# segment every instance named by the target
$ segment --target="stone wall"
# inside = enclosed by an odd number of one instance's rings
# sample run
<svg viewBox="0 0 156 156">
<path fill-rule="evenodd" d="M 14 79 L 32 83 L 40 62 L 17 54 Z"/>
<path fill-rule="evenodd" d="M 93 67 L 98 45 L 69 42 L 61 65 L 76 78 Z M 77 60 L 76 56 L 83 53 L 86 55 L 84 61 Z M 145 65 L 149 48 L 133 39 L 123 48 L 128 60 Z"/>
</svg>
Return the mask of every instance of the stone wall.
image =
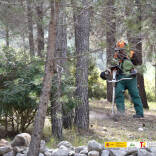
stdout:
<svg viewBox="0 0 156 156">
<path fill-rule="evenodd" d="M 72 144 L 67 141 L 63 141 L 58 144 L 56 149 L 50 149 L 45 146 L 45 141 L 43 140 L 41 140 L 40 148 L 40 152 L 39 156 L 156 156 L 156 148 L 147 148 L 141 149 L 133 148 L 129 149 L 123 148 L 105 149 L 104 145 L 103 145 L 99 143 L 94 140 L 90 140 L 87 145 L 77 147 L 73 147 Z M 0 156 L 27 156 L 28 148 L 29 150 L 29 145 L 31 140 L 31 136 L 27 133 L 23 133 L 16 135 L 12 142 L 9 142 L 3 139 L 0 140 Z"/>
</svg>

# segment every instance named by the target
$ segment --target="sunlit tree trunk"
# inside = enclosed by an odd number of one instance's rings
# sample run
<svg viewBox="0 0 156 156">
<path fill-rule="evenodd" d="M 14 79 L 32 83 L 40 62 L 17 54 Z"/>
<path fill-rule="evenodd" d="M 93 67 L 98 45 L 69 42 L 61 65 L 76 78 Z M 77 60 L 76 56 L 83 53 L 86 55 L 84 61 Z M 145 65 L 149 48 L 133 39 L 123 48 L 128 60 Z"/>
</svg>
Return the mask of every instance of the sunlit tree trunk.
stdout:
<svg viewBox="0 0 156 156">
<path fill-rule="evenodd" d="M 31 142 L 29 148 L 29 150 L 27 156 L 37 156 L 39 155 L 40 143 L 45 119 L 48 105 L 50 97 L 50 95 L 52 84 L 52 78 L 54 70 L 54 58 L 56 39 L 56 31 L 58 12 L 58 8 L 59 6 L 57 5 L 58 3 L 54 1 L 54 2 L 55 3 L 51 2 L 51 21 L 49 25 L 49 33 L 48 44 L 47 59 L 46 57 L 45 73 L 43 83 L 43 87 L 41 92 L 39 105 L 37 113 L 35 117 L 34 125 Z"/>
<path fill-rule="evenodd" d="M 76 85 L 77 89 L 76 90 L 76 94 L 80 101 L 76 108 L 75 113 L 75 123 L 79 130 L 81 129 L 86 130 L 88 130 L 89 124 L 89 113 L 88 94 L 88 56 L 86 55 L 84 55 L 77 58 L 76 71 Z M 73 0 L 74 11 L 74 15 L 75 33 L 75 41 L 76 51 L 76 55 L 80 55 L 84 54 L 89 51 L 89 40 L 90 20 L 90 15 L 88 5 L 88 0 L 82 0 L 81 6 L 83 8 L 78 10 L 76 6 L 77 5 L 75 0 Z"/>
</svg>

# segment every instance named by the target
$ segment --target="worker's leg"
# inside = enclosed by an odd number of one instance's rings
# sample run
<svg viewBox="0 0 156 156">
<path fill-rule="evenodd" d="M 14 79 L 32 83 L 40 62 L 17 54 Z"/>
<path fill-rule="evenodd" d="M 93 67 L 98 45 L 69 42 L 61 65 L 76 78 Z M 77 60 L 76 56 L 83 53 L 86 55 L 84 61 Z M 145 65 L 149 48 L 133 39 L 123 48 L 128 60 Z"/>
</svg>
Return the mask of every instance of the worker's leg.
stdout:
<svg viewBox="0 0 156 156">
<path fill-rule="evenodd" d="M 117 108 L 117 109 L 119 112 L 124 113 L 125 112 L 124 97 L 124 92 L 125 88 L 123 83 L 119 82 L 116 84 L 115 91 L 115 100 Z"/>
<path fill-rule="evenodd" d="M 139 92 L 137 86 L 137 82 L 136 77 L 131 80 L 126 80 L 126 86 L 131 96 L 132 100 L 134 104 L 135 112 L 136 110 L 136 115 L 140 115 L 143 116 L 143 107 L 141 99 L 139 95 Z"/>
</svg>

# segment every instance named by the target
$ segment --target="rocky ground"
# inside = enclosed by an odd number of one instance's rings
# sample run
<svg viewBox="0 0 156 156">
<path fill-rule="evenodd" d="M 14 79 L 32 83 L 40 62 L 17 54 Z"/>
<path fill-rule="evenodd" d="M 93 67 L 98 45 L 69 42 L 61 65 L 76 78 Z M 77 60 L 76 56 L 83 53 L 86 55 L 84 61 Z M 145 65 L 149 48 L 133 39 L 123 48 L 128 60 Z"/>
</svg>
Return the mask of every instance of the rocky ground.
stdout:
<svg viewBox="0 0 156 156">
<path fill-rule="evenodd" d="M 135 114 L 133 106 L 134 105 L 126 106 L 126 111 L 125 115 L 126 116 L 113 118 L 112 114 L 111 113 L 111 104 L 109 103 L 105 100 L 98 100 L 100 101 L 96 101 L 90 102 L 90 129 L 91 129 L 101 138 L 105 141 L 155 141 L 156 143 L 156 110 L 144 110 L 144 112 L 145 118 L 139 119 L 135 119 L 132 117 L 134 113 Z"/>
</svg>

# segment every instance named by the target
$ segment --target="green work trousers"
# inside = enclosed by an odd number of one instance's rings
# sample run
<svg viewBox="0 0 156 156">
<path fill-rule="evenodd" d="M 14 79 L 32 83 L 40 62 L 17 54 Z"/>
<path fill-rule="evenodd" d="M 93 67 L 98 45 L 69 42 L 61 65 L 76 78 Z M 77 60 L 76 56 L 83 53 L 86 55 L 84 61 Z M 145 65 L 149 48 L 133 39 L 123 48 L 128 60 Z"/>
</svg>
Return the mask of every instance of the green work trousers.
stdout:
<svg viewBox="0 0 156 156">
<path fill-rule="evenodd" d="M 128 80 L 124 80 L 117 82 L 115 89 L 115 100 L 117 108 L 118 111 L 122 113 L 126 112 L 125 111 L 124 97 L 124 93 L 127 88 L 128 90 L 128 91 L 131 97 L 133 104 L 134 102 L 134 107 L 137 115 L 143 115 L 143 107 L 141 99 L 139 95 L 139 92 L 137 86 L 137 81 L 136 77 L 131 78 L 133 79 Z M 125 76 L 119 75 L 117 78 L 118 80 L 124 77 Z"/>
</svg>

